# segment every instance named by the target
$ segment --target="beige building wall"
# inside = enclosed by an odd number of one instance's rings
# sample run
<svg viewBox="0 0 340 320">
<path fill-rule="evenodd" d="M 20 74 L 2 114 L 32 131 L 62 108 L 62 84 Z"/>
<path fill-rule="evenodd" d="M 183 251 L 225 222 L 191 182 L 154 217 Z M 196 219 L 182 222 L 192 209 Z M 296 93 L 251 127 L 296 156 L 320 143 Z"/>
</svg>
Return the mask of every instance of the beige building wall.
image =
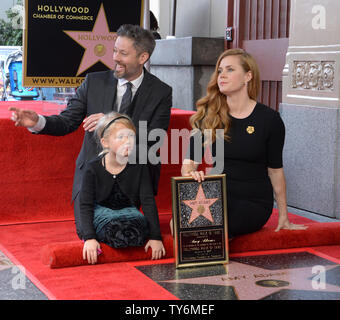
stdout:
<svg viewBox="0 0 340 320">
<path fill-rule="evenodd" d="M 340 63 L 340 22 L 338 16 L 340 9 L 340 1 L 328 0 L 317 0 L 299 1 L 293 0 L 291 4 L 291 20 L 289 44 L 283 80 L 283 102 L 296 104 L 321 106 L 330 107 L 340 107 L 340 76 L 338 66 Z"/>
<path fill-rule="evenodd" d="M 281 116 L 286 126 L 286 135 L 283 160 L 285 169 L 287 184 L 288 205 L 325 216 L 340 219 L 340 68 L 340 21 L 339 17 L 340 7 L 340 0 L 291 0 L 291 20 L 289 44 L 283 76 L 283 101 L 280 107 Z"/>
</svg>

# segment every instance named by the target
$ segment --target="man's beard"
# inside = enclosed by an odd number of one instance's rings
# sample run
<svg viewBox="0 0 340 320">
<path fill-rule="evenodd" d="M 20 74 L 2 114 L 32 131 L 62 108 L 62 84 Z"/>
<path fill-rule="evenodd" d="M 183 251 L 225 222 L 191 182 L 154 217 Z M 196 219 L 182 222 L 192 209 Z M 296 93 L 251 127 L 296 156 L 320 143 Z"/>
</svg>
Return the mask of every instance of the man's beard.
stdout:
<svg viewBox="0 0 340 320">
<path fill-rule="evenodd" d="M 120 72 L 115 69 L 114 70 L 114 76 L 118 79 L 124 78 L 125 76 L 125 72 L 121 72 L 120 70 Z"/>
<path fill-rule="evenodd" d="M 127 79 L 136 77 L 140 72 L 140 70 L 138 66 L 133 66 L 131 65 L 128 70 L 126 66 L 127 65 L 120 64 L 123 68 L 118 71 L 117 71 L 115 66 L 114 72 L 114 76 L 118 79 L 123 79 L 121 78 Z"/>
</svg>

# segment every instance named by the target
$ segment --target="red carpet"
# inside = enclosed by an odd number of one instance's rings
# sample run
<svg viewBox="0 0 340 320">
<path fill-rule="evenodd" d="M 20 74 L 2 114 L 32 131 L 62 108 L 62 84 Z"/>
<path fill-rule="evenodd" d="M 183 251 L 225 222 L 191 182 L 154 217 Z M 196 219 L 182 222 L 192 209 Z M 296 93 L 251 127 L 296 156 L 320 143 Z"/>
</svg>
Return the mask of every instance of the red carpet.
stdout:
<svg viewBox="0 0 340 320">
<path fill-rule="evenodd" d="M 44 292 L 52 299 L 176 299 L 172 295 L 136 270 L 128 261 L 148 260 L 151 252 L 145 253 L 141 247 L 125 250 L 117 250 L 104 246 L 98 265 L 89 267 L 81 256 L 81 243 L 76 236 L 73 218 L 73 210 L 70 203 L 72 182 L 75 160 L 80 148 L 83 134 L 82 127 L 70 135 L 63 137 L 52 137 L 29 134 L 26 129 L 14 127 L 12 121 L 0 118 L 0 135 L 2 143 L 2 151 L 0 155 L 0 170 L 2 181 L 0 188 L 0 248 L 12 261 L 25 267 L 26 275 Z M 311 223 L 307 231 L 286 231 L 274 232 L 277 222 L 277 216 L 276 211 L 264 229 L 256 233 L 236 238 L 230 242 L 230 253 L 252 251 L 315 246 L 320 252 L 340 258 L 340 223 L 315 223 L 307 219 L 290 215 L 291 221 L 297 223 Z M 162 168 L 159 194 L 157 201 L 168 260 L 163 260 L 152 263 L 173 262 L 173 244 L 170 236 L 168 223 L 171 212 L 171 194 L 170 177 L 180 175 L 180 165 L 165 164 Z M 45 114 L 53 114 L 62 107 L 58 105 L 36 102 L 31 104 L 14 102 L 16 103 L 0 103 L 0 117 L 9 118 L 8 104 L 32 108 Z M 188 128 L 188 120 L 191 113 L 173 109 L 170 128 L 176 129 Z"/>
<path fill-rule="evenodd" d="M 340 223 L 315 223 L 303 218 L 292 215 L 290 215 L 290 220 L 296 223 L 305 223 L 310 227 L 306 230 L 298 230 L 294 231 L 282 230 L 279 232 L 274 232 L 277 222 L 277 212 L 275 209 L 270 220 L 263 229 L 255 233 L 237 237 L 232 240 L 229 244 L 229 249 L 230 253 L 237 253 L 255 251 L 296 248 L 315 246 L 324 246 L 336 244 L 340 244 Z M 82 249 L 83 245 L 81 241 L 78 240 L 74 241 L 66 241 L 50 243 L 42 248 L 41 253 L 42 262 L 52 268 L 57 268 L 87 265 L 88 263 L 82 259 Z M 147 260 L 151 258 L 151 252 L 145 253 L 144 248 L 114 249 L 104 244 L 101 244 L 102 253 L 99 257 L 98 264 L 105 263 L 128 261 Z M 163 215 L 162 220 L 163 242 L 167 253 L 165 258 L 173 257 L 173 239 L 168 232 L 168 222 L 171 216 Z"/>
<path fill-rule="evenodd" d="M 0 135 L 2 143 L 2 151 L 0 155 L 0 174 L 2 178 L 2 183 L 0 187 L 0 200 L 2 205 L 0 210 L 0 225 L 19 223 L 58 221 L 73 219 L 73 209 L 70 202 L 75 161 L 80 149 L 84 132 L 81 127 L 75 132 L 69 135 L 61 137 L 54 137 L 30 134 L 25 128 L 16 128 L 11 120 L 9 120 L 10 114 L 8 110 L 9 106 L 15 106 L 33 109 L 43 114 L 53 114 L 57 107 L 60 111 L 61 106 L 52 103 L 40 102 L 32 102 L 28 104 L 24 102 L 1 102 L 0 107 Z M 172 176 L 178 176 L 180 172 L 180 164 L 176 165 L 164 164 L 160 180 L 160 184 L 163 188 L 156 199 L 160 214 L 171 213 L 171 187 L 170 180 Z M 181 129 L 188 126 L 188 119 L 192 113 L 174 108 L 170 124 L 170 129 Z M 176 145 L 181 150 L 183 141 Z M 171 145 L 169 137 L 168 150 L 170 150 Z M 168 162 L 170 162 L 170 151 L 168 151 Z M 183 154 L 179 151 L 179 160 Z"/>
<path fill-rule="evenodd" d="M 47 245 L 43 246 L 41 250 L 41 259 L 42 263 L 48 265 L 52 268 L 59 268 L 77 266 L 88 265 L 87 260 L 83 260 L 82 253 L 83 244 L 79 239 L 67 241 L 63 235 L 63 238 L 55 242 L 51 242 Z M 144 247 L 139 247 L 120 249 L 115 249 L 110 247 L 105 244 L 101 243 L 101 248 L 102 252 L 98 258 L 98 264 L 117 262 L 135 261 L 142 260 L 151 260 L 151 250 L 145 252 Z M 173 258 L 173 239 L 169 233 L 169 221 L 172 217 L 169 215 L 161 215 L 160 220 L 163 237 L 163 243 L 166 250 L 166 254 L 165 258 Z M 70 234 L 74 231 L 70 230 Z M 75 227 L 71 226 L 72 229 Z"/>
<path fill-rule="evenodd" d="M 52 269 L 48 266 L 43 264 L 41 258 L 41 249 L 46 245 L 65 241 L 77 241 L 77 237 L 74 231 L 74 222 L 61 222 L 13 225 L 0 227 L 0 249 L 16 263 L 25 267 L 26 275 L 51 299 L 134 299 L 138 300 L 151 299 L 174 299 L 176 298 L 133 267 L 136 263 L 132 261 L 128 262 L 106 263 L 92 266 L 86 265 L 75 267 Z M 320 253 L 340 259 L 340 245 L 334 246 L 325 246 L 314 248 Z M 165 259 L 151 262 L 154 263 L 174 263 L 173 259 Z M 294 216 L 292 220 L 296 222 L 302 222 L 299 217 Z M 137 264 L 147 264 L 150 262 L 144 260 Z M 267 251 L 271 254 L 276 251 Z M 276 224 L 275 217 L 272 222 Z"/>
</svg>

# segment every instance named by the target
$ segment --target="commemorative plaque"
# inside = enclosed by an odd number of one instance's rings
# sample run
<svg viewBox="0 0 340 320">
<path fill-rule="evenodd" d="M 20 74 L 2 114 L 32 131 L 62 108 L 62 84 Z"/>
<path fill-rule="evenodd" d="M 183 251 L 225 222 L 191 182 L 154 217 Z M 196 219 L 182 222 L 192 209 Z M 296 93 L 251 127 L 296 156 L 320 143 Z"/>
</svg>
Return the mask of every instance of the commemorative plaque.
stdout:
<svg viewBox="0 0 340 320">
<path fill-rule="evenodd" d="M 83 81 L 87 73 L 110 70 L 114 68 L 113 52 L 117 29 L 123 24 L 129 24 L 142 25 L 144 8 L 143 0 L 126 0 L 122 1 L 102 0 L 60 0 L 56 1 L 46 0 L 25 0 L 25 15 L 23 77 L 23 86 L 34 87 L 78 87 Z"/>
<path fill-rule="evenodd" d="M 226 174 L 218 175 L 205 176 L 205 180 L 199 183 L 190 177 L 172 177 L 172 205 L 174 229 L 174 248 L 175 252 L 176 268 L 204 265 L 221 264 L 228 263 L 228 243 L 227 220 Z"/>
</svg>

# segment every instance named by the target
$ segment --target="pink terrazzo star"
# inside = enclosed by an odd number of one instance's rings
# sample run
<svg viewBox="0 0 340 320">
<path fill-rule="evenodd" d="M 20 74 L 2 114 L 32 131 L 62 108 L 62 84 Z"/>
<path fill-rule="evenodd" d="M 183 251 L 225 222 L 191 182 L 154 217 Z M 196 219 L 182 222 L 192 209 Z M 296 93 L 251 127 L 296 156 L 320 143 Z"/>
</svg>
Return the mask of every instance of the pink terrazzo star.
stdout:
<svg viewBox="0 0 340 320">
<path fill-rule="evenodd" d="M 85 48 L 85 52 L 83 56 L 79 67 L 77 72 L 77 76 L 95 64 L 100 61 L 110 69 L 114 69 L 113 53 L 114 45 L 116 37 L 116 33 L 110 32 L 107 21 L 103 5 L 102 3 L 93 28 L 92 31 L 64 31 L 65 33 L 84 48 Z"/>
<path fill-rule="evenodd" d="M 201 184 L 200 183 L 199 188 L 195 200 L 183 200 L 183 204 L 184 203 L 191 208 L 192 208 L 192 212 L 188 223 L 190 224 L 200 216 L 202 216 L 209 220 L 210 222 L 214 223 L 214 221 L 210 210 L 210 206 L 218 200 L 218 198 L 209 199 L 205 197 L 205 195 Z"/>
<path fill-rule="evenodd" d="M 207 285 L 229 286 L 234 287 L 235 293 L 239 300 L 258 300 L 283 289 L 298 290 L 314 290 L 312 281 L 313 275 L 312 267 L 296 268 L 292 269 L 270 270 L 252 266 L 245 264 L 232 261 L 227 267 L 227 274 L 212 276 L 173 280 L 163 281 L 161 282 L 176 283 L 181 283 Z M 332 292 L 340 292 L 340 287 L 332 284 L 326 284 L 325 291 Z M 331 265 L 325 266 L 325 270 L 330 270 L 338 266 Z M 262 283 L 268 283 L 268 286 L 259 285 Z"/>
</svg>

